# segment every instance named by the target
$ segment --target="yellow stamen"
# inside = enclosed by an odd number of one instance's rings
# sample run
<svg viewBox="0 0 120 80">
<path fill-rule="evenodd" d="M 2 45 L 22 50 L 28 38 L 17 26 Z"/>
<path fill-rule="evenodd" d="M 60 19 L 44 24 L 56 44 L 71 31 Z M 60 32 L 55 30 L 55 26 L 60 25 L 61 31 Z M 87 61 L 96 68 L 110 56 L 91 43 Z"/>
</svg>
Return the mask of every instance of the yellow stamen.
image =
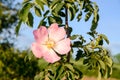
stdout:
<svg viewBox="0 0 120 80">
<path fill-rule="evenodd" d="M 48 48 L 53 48 L 55 46 L 55 42 L 53 40 L 50 40 L 46 41 L 46 44 Z"/>
</svg>

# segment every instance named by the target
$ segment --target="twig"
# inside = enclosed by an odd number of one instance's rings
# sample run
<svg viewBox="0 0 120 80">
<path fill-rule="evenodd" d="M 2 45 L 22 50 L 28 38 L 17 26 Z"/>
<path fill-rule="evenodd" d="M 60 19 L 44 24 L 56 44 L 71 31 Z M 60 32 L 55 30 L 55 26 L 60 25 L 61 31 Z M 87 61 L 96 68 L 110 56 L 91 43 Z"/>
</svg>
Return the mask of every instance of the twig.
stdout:
<svg viewBox="0 0 120 80">
<path fill-rule="evenodd" d="M 69 30 L 68 19 L 68 9 L 66 5 L 65 10 L 65 16 L 66 14 L 65 19 L 65 28 L 68 39 L 70 36 Z M 70 60 L 70 51 L 67 56 L 67 62 L 71 61 Z"/>
</svg>

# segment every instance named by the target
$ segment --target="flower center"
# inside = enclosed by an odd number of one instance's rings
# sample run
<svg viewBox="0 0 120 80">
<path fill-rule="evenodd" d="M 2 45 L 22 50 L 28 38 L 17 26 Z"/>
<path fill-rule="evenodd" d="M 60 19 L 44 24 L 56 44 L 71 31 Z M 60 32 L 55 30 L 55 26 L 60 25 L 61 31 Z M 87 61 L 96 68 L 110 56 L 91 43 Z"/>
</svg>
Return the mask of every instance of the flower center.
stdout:
<svg viewBox="0 0 120 80">
<path fill-rule="evenodd" d="M 46 41 L 46 44 L 48 48 L 53 48 L 55 46 L 55 42 L 53 40 L 50 40 Z"/>
</svg>

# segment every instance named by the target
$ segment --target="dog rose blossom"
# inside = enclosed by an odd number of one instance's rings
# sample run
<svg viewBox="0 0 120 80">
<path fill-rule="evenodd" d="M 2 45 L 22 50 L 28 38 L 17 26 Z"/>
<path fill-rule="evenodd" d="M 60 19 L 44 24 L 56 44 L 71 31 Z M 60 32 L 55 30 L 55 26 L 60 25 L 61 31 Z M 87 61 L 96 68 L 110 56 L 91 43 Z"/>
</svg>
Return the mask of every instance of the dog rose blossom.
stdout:
<svg viewBox="0 0 120 80">
<path fill-rule="evenodd" d="M 58 24 L 57 23 L 53 23 L 48 29 L 44 26 L 40 26 L 40 28 L 36 30 L 33 31 L 34 36 L 35 40 L 36 41 L 32 43 L 31 47 L 32 51 L 35 56 L 35 57 L 40 58 L 44 58 L 47 62 L 52 63 L 53 63 L 60 60 L 62 58 L 56 54 L 58 54 L 62 55 L 67 54 L 69 54 L 67 53 L 71 50 L 70 43 L 70 39 L 68 38 L 66 38 L 66 32 L 64 28 L 62 27 L 58 27 Z"/>
</svg>

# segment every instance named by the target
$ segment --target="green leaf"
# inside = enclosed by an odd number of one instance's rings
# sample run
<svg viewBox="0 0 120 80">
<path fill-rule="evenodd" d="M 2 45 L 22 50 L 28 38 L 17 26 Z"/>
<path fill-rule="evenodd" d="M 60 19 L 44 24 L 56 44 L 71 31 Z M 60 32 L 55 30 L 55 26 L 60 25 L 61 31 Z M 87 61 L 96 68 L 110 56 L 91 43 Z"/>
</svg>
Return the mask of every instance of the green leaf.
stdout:
<svg viewBox="0 0 120 80">
<path fill-rule="evenodd" d="M 90 12 L 94 12 L 92 11 L 94 10 L 92 4 L 88 4 L 86 7 Z"/>
<path fill-rule="evenodd" d="M 29 53 L 29 54 L 25 56 L 24 61 L 25 62 L 30 61 L 34 59 L 35 59 L 35 58 L 32 52 Z"/>
<path fill-rule="evenodd" d="M 108 69 L 108 76 L 109 78 L 112 74 L 113 67 L 107 67 Z"/>
<path fill-rule="evenodd" d="M 43 59 L 39 59 L 38 62 L 38 66 L 40 70 L 41 71 L 45 69 L 47 68 L 45 67 L 47 67 L 49 63 L 48 63 Z M 42 66 L 41 67 L 41 65 L 42 65 Z"/>
<path fill-rule="evenodd" d="M 25 4 L 31 1 L 29 0 L 24 0 L 22 4 L 24 5 Z"/>
<path fill-rule="evenodd" d="M 80 21 L 82 17 L 82 12 L 80 11 L 81 12 L 77 15 L 77 19 L 79 20 L 76 21 Z"/>
<path fill-rule="evenodd" d="M 45 21 L 41 21 L 38 27 L 42 26 L 46 26 L 47 22 Z"/>
<path fill-rule="evenodd" d="M 98 12 L 99 10 L 97 5 L 96 4 L 95 2 L 94 4 L 95 8 L 93 12 L 94 16 L 94 22 L 97 23 L 98 23 L 99 19 L 99 15 Z"/>
<path fill-rule="evenodd" d="M 83 64 L 88 64 L 90 59 L 88 58 L 89 59 L 85 59 L 83 60 Z"/>
<path fill-rule="evenodd" d="M 97 80 L 101 80 L 101 75 L 102 77 L 100 70 L 100 66 L 98 66 L 98 73 Z"/>
<path fill-rule="evenodd" d="M 94 12 L 94 22 L 97 23 L 98 23 L 99 19 L 99 16 L 97 12 Z"/>
<path fill-rule="evenodd" d="M 55 80 L 54 77 L 55 76 L 49 75 L 48 76 L 49 80 Z M 48 80 L 47 78 L 46 80 Z M 47 75 L 46 74 L 46 76 L 47 76 Z"/>
<path fill-rule="evenodd" d="M 64 66 L 63 65 L 59 65 L 56 71 L 56 74 L 55 79 L 57 80 L 61 79 L 61 76 L 64 72 Z"/>
<path fill-rule="evenodd" d="M 77 5 L 73 5 L 74 8 L 77 14 L 78 11 L 82 12 L 79 10 L 79 6 Z"/>
<path fill-rule="evenodd" d="M 62 77 L 63 79 L 66 75 L 66 73 L 64 69 L 62 67 L 61 69 L 62 73 L 60 73 L 56 71 L 56 73 L 59 75 L 55 77 L 54 78 L 53 80 L 63 80 Z M 62 71 L 62 69 L 63 69 L 63 70 Z"/>
<path fill-rule="evenodd" d="M 55 19 L 58 24 L 62 24 L 62 21 L 61 17 L 58 17 L 54 16 L 53 18 Z"/>
<path fill-rule="evenodd" d="M 85 16 L 85 21 L 88 21 L 90 18 L 92 14 L 92 12 L 88 12 Z"/>
<path fill-rule="evenodd" d="M 42 11 L 44 11 L 44 3 L 40 0 L 35 0 L 36 5 L 39 6 Z"/>
<path fill-rule="evenodd" d="M 51 15 L 50 17 L 49 15 L 48 20 L 50 26 L 51 24 L 56 22 L 56 21 Z"/>
<path fill-rule="evenodd" d="M 98 13 L 99 10 L 98 5 L 97 6 L 96 2 L 93 2 L 95 9 Z"/>
<path fill-rule="evenodd" d="M 104 78 L 107 79 L 108 77 L 108 69 L 107 67 L 104 73 Z"/>
<path fill-rule="evenodd" d="M 74 75 L 76 80 L 81 80 L 82 76 L 83 78 L 83 73 L 79 70 L 81 70 L 79 66 L 74 65 L 73 68 L 74 66 L 75 71 Z"/>
<path fill-rule="evenodd" d="M 44 76 L 45 72 L 43 71 L 39 73 L 40 74 L 35 75 L 34 80 L 44 80 L 45 76 L 44 78 L 45 74 Z"/>
<path fill-rule="evenodd" d="M 98 23 L 99 19 L 99 15 L 98 12 L 94 11 L 94 19 L 93 19 L 95 23 Z"/>
<path fill-rule="evenodd" d="M 85 5 L 84 11 L 85 13 L 89 11 L 89 10 Z"/>
<path fill-rule="evenodd" d="M 84 0 L 82 1 L 83 0 L 78 0 L 78 2 L 80 6 L 80 10 L 82 10 L 84 5 L 82 4 L 84 4 Z"/>
<path fill-rule="evenodd" d="M 61 11 L 59 13 L 58 11 L 58 15 L 62 16 L 60 17 L 65 17 L 65 13 Z"/>
<path fill-rule="evenodd" d="M 2 68 L 5 66 L 2 60 L 0 60 L 0 68 Z M 1 69 L 0 70 L 1 72 Z"/>
<path fill-rule="evenodd" d="M 76 14 L 76 12 L 74 8 L 71 4 L 68 4 L 68 11 L 70 16 L 70 20 L 71 22 L 74 18 Z"/>
<path fill-rule="evenodd" d="M 75 60 L 78 60 L 83 57 L 83 52 L 80 48 L 77 52 Z"/>
<path fill-rule="evenodd" d="M 93 19 L 92 24 L 92 25 L 90 29 L 91 31 L 95 31 L 95 30 L 97 27 L 98 23 L 96 23 Z"/>
<path fill-rule="evenodd" d="M 106 60 L 106 64 L 110 67 L 112 67 L 113 63 L 112 59 L 110 57 L 106 56 L 105 58 Z"/>
<path fill-rule="evenodd" d="M 101 40 L 97 43 L 100 45 L 103 45 L 103 40 Z"/>
<path fill-rule="evenodd" d="M 71 79 L 69 80 L 76 80 L 75 77 L 74 73 L 70 71 L 69 72 L 69 76 L 67 76 Z"/>
<path fill-rule="evenodd" d="M 93 31 L 87 32 L 87 34 L 94 38 L 95 38 L 96 34 L 98 34 L 95 30 Z"/>
<path fill-rule="evenodd" d="M 105 71 L 105 64 L 102 60 L 98 60 L 99 64 L 100 64 L 100 68 L 104 69 Z"/>
<path fill-rule="evenodd" d="M 60 2 L 62 0 L 53 0 L 51 4 L 50 5 L 50 9 L 52 9 L 53 10 L 56 4 Z"/>
<path fill-rule="evenodd" d="M 97 28 L 98 23 L 99 19 L 99 17 L 98 10 L 99 12 L 98 7 L 94 2 L 94 10 L 92 11 L 94 15 L 92 16 L 94 17 L 92 21 L 92 25 L 90 30 L 93 31 Z"/>
<path fill-rule="evenodd" d="M 57 74 L 57 72 L 56 71 L 59 65 L 57 67 L 56 65 L 58 64 L 51 64 L 49 67 L 48 71 L 50 75 L 53 75 L 54 73 L 54 78 Z"/>
<path fill-rule="evenodd" d="M 72 46 L 73 47 L 81 47 L 82 46 L 82 42 L 80 41 L 75 41 Z"/>
<path fill-rule="evenodd" d="M 65 0 L 67 4 L 68 3 L 74 3 L 76 1 L 74 0 Z"/>
<path fill-rule="evenodd" d="M 32 3 L 26 3 L 20 11 L 20 16 L 19 14 L 20 19 L 24 22 L 26 22 L 27 18 L 28 18 L 28 14 L 30 10 L 31 7 L 32 9 L 33 5 Z"/>
<path fill-rule="evenodd" d="M 44 17 L 40 22 L 38 26 L 38 27 L 42 26 L 46 26 L 47 22 L 45 21 L 46 17 Z"/>
<path fill-rule="evenodd" d="M 109 43 L 109 41 L 106 35 L 102 34 L 98 35 L 100 36 L 105 40 L 108 45 Z"/>
<path fill-rule="evenodd" d="M 48 0 L 41 0 L 44 4 L 48 5 Z"/>
<path fill-rule="evenodd" d="M 35 7 L 34 6 L 35 14 L 40 17 L 41 15 L 42 17 L 41 10 L 39 8 Z"/>
<path fill-rule="evenodd" d="M 17 25 L 15 29 L 16 35 L 18 35 L 22 22 L 21 20 L 20 20 Z"/>
<path fill-rule="evenodd" d="M 41 18 L 40 24 L 39 22 L 38 28 L 41 26 L 46 26 L 47 23 L 45 19 L 47 18 L 45 17 L 44 16 L 42 20 Z"/>
<path fill-rule="evenodd" d="M 62 3 L 57 3 L 54 10 L 55 14 L 58 15 L 58 14 L 63 7 L 65 3 L 60 2 Z"/>
<path fill-rule="evenodd" d="M 67 62 L 64 66 L 71 71 L 74 72 L 74 68 L 73 68 L 72 64 L 68 64 Z"/>
<path fill-rule="evenodd" d="M 27 25 L 30 25 L 28 26 L 33 27 L 33 16 L 31 12 L 28 13 L 28 18 Z"/>
<path fill-rule="evenodd" d="M 69 38 L 72 40 L 74 40 L 78 38 L 80 36 L 78 35 L 73 35 Z"/>
</svg>

